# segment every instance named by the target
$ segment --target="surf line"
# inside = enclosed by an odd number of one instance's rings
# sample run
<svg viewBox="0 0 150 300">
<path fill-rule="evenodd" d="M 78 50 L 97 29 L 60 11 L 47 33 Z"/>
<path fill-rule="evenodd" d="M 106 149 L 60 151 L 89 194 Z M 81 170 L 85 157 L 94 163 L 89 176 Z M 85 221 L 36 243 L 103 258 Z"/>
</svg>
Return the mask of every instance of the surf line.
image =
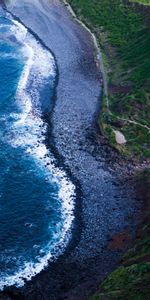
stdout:
<svg viewBox="0 0 150 300">
<path fill-rule="evenodd" d="M 69 197 L 68 197 L 71 201 L 75 200 L 76 195 L 75 192 L 75 187 L 72 183 L 70 176 L 68 177 L 66 173 L 66 169 L 65 171 L 59 168 L 59 163 L 57 168 L 56 166 L 55 168 L 55 163 L 53 163 L 50 167 L 54 170 L 50 170 L 56 177 L 56 178 L 60 179 L 62 187 L 61 192 L 63 193 L 62 198 L 65 198 L 66 197 L 66 193 L 69 192 Z M 64 249 L 66 249 L 67 244 L 70 239 L 70 235 L 72 227 L 72 223 L 74 219 L 75 218 L 71 215 L 70 214 L 70 219 L 71 223 L 66 225 L 64 224 L 66 227 L 63 234 L 61 239 L 58 244 L 54 250 L 54 255 L 56 259 L 60 254 L 62 254 Z M 27 270 L 22 270 L 18 276 L 16 273 L 16 277 L 14 274 L 14 278 L 12 275 L 12 282 L 17 280 L 17 277 L 19 276 L 25 279 L 29 280 L 35 275 L 41 271 L 46 265 L 47 267 L 47 263 L 52 257 L 54 261 L 54 257 L 53 257 L 49 254 L 46 258 L 46 264 L 45 262 L 41 262 L 41 266 L 38 266 L 38 271 L 34 270 L 33 268 L 33 272 L 29 271 L 27 277 L 26 274 L 25 274 Z M 6 9 L 4 10 L 16 21 L 26 28 L 31 35 L 47 50 L 52 54 L 55 60 L 57 73 L 56 71 L 57 78 L 58 80 L 58 69 L 55 57 L 52 52 L 38 36 L 38 35 L 34 33 L 31 29 L 24 25 L 24 23 L 17 17 Z M 64 202 L 64 215 L 65 213 L 65 209 L 67 213 L 67 210 L 67 200 L 65 204 Z M 74 202 L 73 204 L 73 208 L 72 213 L 74 213 Z M 48 162 L 47 165 L 49 165 L 49 159 L 47 158 Z M 56 81 L 54 87 L 56 90 Z M 71 184 L 72 188 L 67 185 Z M 62 245 L 61 250 L 60 249 L 60 245 L 61 247 Z M 26 78 L 25 82 L 28 79 Z M 28 62 L 31 63 L 31 61 Z M 31 59 L 32 61 L 32 56 Z M 46 154 L 47 156 L 47 151 Z"/>
<path fill-rule="evenodd" d="M 46 146 L 48 146 L 56 159 L 55 165 L 62 168 L 74 184 L 75 188 L 75 198 L 77 198 L 77 194 L 78 194 L 78 198 L 82 199 L 83 194 L 81 186 L 79 180 L 73 175 L 72 174 L 69 168 L 69 167 L 64 164 L 64 158 L 59 152 L 56 146 L 54 141 L 54 137 L 52 134 L 52 129 L 53 125 L 50 118 L 53 112 L 53 108 L 48 114 L 42 115 L 42 119 L 49 125 L 47 129 L 47 138 L 45 141 Z M 56 77 L 55 75 L 54 90 L 52 100 L 56 100 L 57 95 L 57 88 L 59 80 L 59 70 L 58 66 L 57 59 L 54 52 L 48 47 L 44 41 L 40 38 L 36 32 L 35 32 L 23 22 L 20 18 L 10 11 L 8 9 L 5 4 L 5 6 L 3 6 L 3 10 L 11 16 L 14 20 L 18 22 L 27 29 L 30 34 L 49 52 L 53 56 L 55 63 Z M 74 201 L 78 211 L 82 211 L 82 205 L 80 200 L 78 204 L 77 205 L 77 201 Z M 80 217 L 78 221 L 80 224 L 80 229 L 81 227 L 82 220 Z M 51 137 L 51 142 L 49 138 L 49 137 Z"/>
</svg>

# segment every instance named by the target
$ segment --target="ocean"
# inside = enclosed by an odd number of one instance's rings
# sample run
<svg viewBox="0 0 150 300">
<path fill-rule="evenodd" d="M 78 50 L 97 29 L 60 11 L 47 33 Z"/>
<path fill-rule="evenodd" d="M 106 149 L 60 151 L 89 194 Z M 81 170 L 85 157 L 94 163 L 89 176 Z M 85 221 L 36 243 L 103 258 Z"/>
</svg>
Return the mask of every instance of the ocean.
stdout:
<svg viewBox="0 0 150 300">
<path fill-rule="evenodd" d="M 13 285 L 20 286 L 24 285 L 25 280 L 29 280 L 47 266 L 49 261 L 55 260 L 65 249 L 71 236 L 71 228 L 74 217 L 74 207 L 75 187 L 62 168 L 59 168 L 55 158 L 46 144 L 47 131 L 49 126 L 46 122 L 44 116 L 51 111 L 54 103 L 54 91 L 56 82 L 57 70 L 55 60 L 51 52 L 44 48 L 36 38 L 20 23 L 12 18 L 12 16 L 0 8 L 0 290 L 4 290 L 4 287 Z"/>
</svg>

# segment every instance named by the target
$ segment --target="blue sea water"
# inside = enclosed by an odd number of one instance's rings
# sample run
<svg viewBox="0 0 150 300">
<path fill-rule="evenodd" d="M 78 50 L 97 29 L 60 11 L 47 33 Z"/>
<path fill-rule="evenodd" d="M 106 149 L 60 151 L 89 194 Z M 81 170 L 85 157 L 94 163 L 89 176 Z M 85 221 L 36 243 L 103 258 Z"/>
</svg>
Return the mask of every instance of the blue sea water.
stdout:
<svg viewBox="0 0 150 300">
<path fill-rule="evenodd" d="M 24 279 L 29 280 L 46 266 L 48 262 L 58 256 L 67 243 L 69 238 L 71 225 L 74 217 L 73 214 L 74 205 L 73 201 L 74 193 L 74 186 L 67 177 L 64 171 L 55 166 L 55 160 L 45 144 L 45 138 L 47 131 L 47 124 L 42 120 L 43 112 L 50 110 L 52 105 L 52 98 L 55 81 L 56 71 L 55 62 L 51 53 L 43 48 L 27 30 L 24 26 L 14 20 L 7 14 L 1 10 L 0 14 L 0 289 L 13 284 L 20 286 L 24 284 Z"/>
</svg>

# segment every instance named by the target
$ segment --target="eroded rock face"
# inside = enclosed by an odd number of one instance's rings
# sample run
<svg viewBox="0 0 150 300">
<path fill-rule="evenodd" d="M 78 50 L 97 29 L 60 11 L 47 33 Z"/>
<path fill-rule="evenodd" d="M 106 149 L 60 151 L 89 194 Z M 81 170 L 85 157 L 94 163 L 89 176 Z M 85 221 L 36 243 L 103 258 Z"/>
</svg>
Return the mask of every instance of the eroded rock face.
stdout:
<svg viewBox="0 0 150 300">
<path fill-rule="evenodd" d="M 127 141 L 126 141 L 125 137 L 120 131 L 116 130 L 114 130 L 116 142 L 121 145 L 126 144 Z"/>
</svg>

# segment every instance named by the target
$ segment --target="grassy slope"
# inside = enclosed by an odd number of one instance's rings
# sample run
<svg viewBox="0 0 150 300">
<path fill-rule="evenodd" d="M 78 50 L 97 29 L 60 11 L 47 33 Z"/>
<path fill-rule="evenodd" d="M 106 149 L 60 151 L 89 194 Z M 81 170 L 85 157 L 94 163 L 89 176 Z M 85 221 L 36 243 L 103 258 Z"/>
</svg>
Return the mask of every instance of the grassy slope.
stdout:
<svg viewBox="0 0 150 300">
<path fill-rule="evenodd" d="M 108 113 L 104 97 L 103 112 L 100 121 L 102 127 L 110 142 L 114 145 L 115 141 L 111 128 L 122 130 L 128 141 L 127 146 L 121 149 L 126 152 L 138 155 L 144 155 L 150 157 L 150 136 L 147 130 L 139 126 L 132 125 L 118 120 L 118 117 L 130 118 L 150 127 L 150 94 L 149 90 L 150 84 L 150 36 L 149 29 L 144 20 L 146 17 L 145 13 L 139 14 L 134 11 L 132 7 L 125 6 L 123 1 L 115 0 L 69 0 L 70 4 L 72 5 L 78 16 L 83 21 L 95 32 L 102 50 L 108 78 L 110 107 L 113 113 L 113 117 Z M 112 273 L 104 282 L 101 286 L 99 292 L 89 299 L 92 300 L 150 300 L 150 215 L 147 202 L 147 214 L 140 235 L 132 249 L 129 250 L 123 258 L 121 266 Z M 150 171 L 143 180 L 144 191 L 141 192 L 147 194 L 147 199 L 149 202 L 150 188 Z M 145 4 L 150 4 L 150 0 L 131 0 L 131 2 L 137 2 Z"/>
<path fill-rule="evenodd" d="M 146 5 L 150 5 L 150 0 L 130 0 L 130 2 L 136 2 L 141 3 Z"/>
<path fill-rule="evenodd" d="M 145 18 L 147 18 L 146 13 L 137 13 L 134 8 L 128 5 L 122 0 L 69 0 L 68 2 L 72 5 L 78 16 L 82 20 L 89 26 L 96 35 L 102 50 L 108 79 L 109 93 L 110 109 L 113 115 L 110 115 L 107 109 L 106 102 L 104 96 L 103 111 L 100 118 L 101 127 L 104 133 L 108 138 L 111 144 L 117 147 L 127 154 L 132 154 L 141 156 L 150 157 L 150 135 L 147 129 L 121 120 L 123 118 L 136 121 L 144 125 L 150 126 L 150 90 L 149 92 L 150 82 L 150 30 L 148 25 L 146 25 Z M 125 136 L 128 143 L 124 146 L 117 146 L 113 130 L 120 130 Z M 150 0 L 140 0 L 139 2 L 147 3 Z"/>
</svg>

